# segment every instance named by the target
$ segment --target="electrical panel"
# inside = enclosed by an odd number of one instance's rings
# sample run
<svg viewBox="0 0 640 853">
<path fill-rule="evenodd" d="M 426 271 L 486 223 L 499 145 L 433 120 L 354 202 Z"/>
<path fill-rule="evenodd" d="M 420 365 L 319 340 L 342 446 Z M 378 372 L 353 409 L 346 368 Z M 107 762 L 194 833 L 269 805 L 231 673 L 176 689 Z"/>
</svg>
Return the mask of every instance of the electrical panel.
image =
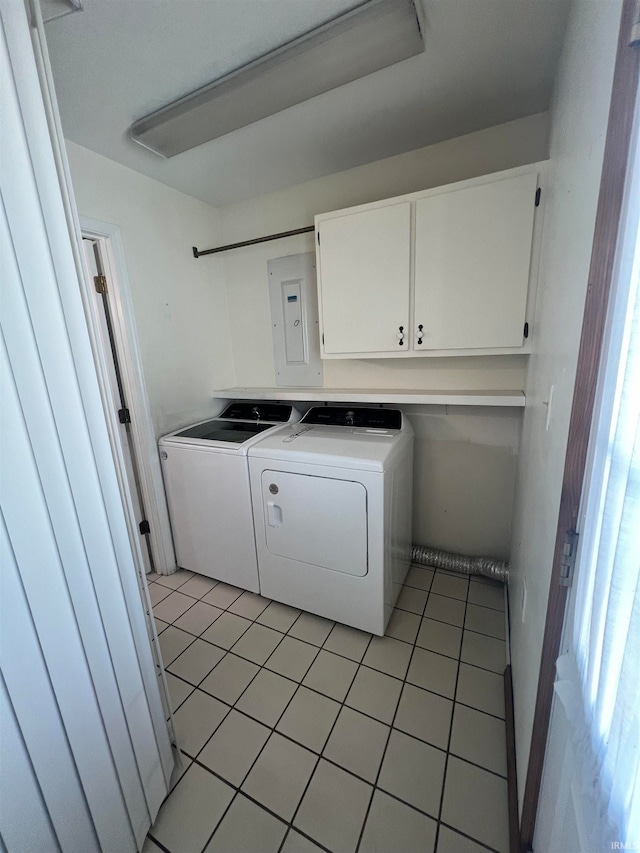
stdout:
<svg viewBox="0 0 640 853">
<path fill-rule="evenodd" d="M 292 387 L 313 387 L 322 385 L 322 364 L 320 353 L 315 253 L 304 253 L 270 260 L 268 264 L 269 287 L 274 353 L 277 385 Z"/>
</svg>

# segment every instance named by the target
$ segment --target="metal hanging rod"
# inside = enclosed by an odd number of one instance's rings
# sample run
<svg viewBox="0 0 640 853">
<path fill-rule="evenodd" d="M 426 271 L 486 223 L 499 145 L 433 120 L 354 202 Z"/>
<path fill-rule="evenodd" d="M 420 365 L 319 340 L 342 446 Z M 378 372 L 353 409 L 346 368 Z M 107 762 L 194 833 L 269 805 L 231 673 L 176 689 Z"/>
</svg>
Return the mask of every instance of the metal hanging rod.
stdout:
<svg viewBox="0 0 640 853">
<path fill-rule="evenodd" d="M 245 241 L 230 244 L 206 250 L 200 250 L 192 246 L 194 258 L 206 255 L 218 253 L 233 249 L 249 246 L 265 242 L 305 233 L 313 232 L 316 226 L 309 226 L 298 229 L 282 232 Z"/>
</svg>

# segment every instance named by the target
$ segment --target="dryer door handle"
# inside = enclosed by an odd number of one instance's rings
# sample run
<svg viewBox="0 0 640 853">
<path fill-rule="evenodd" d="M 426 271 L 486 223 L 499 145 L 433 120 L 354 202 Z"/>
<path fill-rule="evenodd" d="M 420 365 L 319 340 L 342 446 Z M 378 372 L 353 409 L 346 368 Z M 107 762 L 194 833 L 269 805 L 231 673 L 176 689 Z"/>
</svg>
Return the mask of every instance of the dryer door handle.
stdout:
<svg viewBox="0 0 640 853">
<path fill-rule="evenodd" d="M 278 505 L 271 501 L 267 501 L 267 513 L 269 526 L 274 527 L 278 527 L 282 525 L 283 521 L 282 508 Z"/>
</svg>

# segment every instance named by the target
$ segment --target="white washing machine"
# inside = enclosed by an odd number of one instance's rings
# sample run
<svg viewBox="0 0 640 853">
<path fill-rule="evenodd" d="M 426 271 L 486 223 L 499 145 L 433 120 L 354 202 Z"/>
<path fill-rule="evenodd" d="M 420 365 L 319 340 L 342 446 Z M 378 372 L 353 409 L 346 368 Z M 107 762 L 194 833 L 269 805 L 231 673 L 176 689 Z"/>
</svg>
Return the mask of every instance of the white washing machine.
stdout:
<svg viewBox="0 0 640 853">
<path fill-rule="evenodd" d="M 247 453 L 252 444 L 286 424 L 299 421 L 299 414 L 292 405 L 238 401 L 227 406 L 220 416 L 174 432 L 160 439 L 159 447 L 178 566 L 259 593 L 259 584 L 248 470 Z"/>
<path fill-rule="evenodd" d="M 412 517 L 413 429 L 399 410 L 371 408 L 325 406 L 311 408 L 299 423 L 260 440 L 249 449 L 249 465 L 261 591 L 262 595 L 368 632 L 383 635 L 410 562 Z"/>
</svg>

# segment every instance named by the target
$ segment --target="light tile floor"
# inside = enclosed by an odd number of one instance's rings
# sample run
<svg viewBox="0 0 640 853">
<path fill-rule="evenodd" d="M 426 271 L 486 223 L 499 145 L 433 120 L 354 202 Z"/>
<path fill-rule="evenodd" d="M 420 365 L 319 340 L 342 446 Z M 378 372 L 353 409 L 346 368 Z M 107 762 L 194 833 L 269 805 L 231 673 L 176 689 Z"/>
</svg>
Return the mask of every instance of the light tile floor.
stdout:
<svg viewBox="0 0 640 853">
<path fill-rule="evenodd" d="M 409 572 L 384 638 L 376 637 L 182 570 L 169 577 L 151 575 L 149 584 L 182 756 L 179 780 L 165 802 L 145 844 L 144 853 L 310 853 L 480 853 L 487 850 L 508 852 L 506 756 L 502 673 L 506 662 L 503 587 L 497 584 L 415 566 Z"/>
</svg>

